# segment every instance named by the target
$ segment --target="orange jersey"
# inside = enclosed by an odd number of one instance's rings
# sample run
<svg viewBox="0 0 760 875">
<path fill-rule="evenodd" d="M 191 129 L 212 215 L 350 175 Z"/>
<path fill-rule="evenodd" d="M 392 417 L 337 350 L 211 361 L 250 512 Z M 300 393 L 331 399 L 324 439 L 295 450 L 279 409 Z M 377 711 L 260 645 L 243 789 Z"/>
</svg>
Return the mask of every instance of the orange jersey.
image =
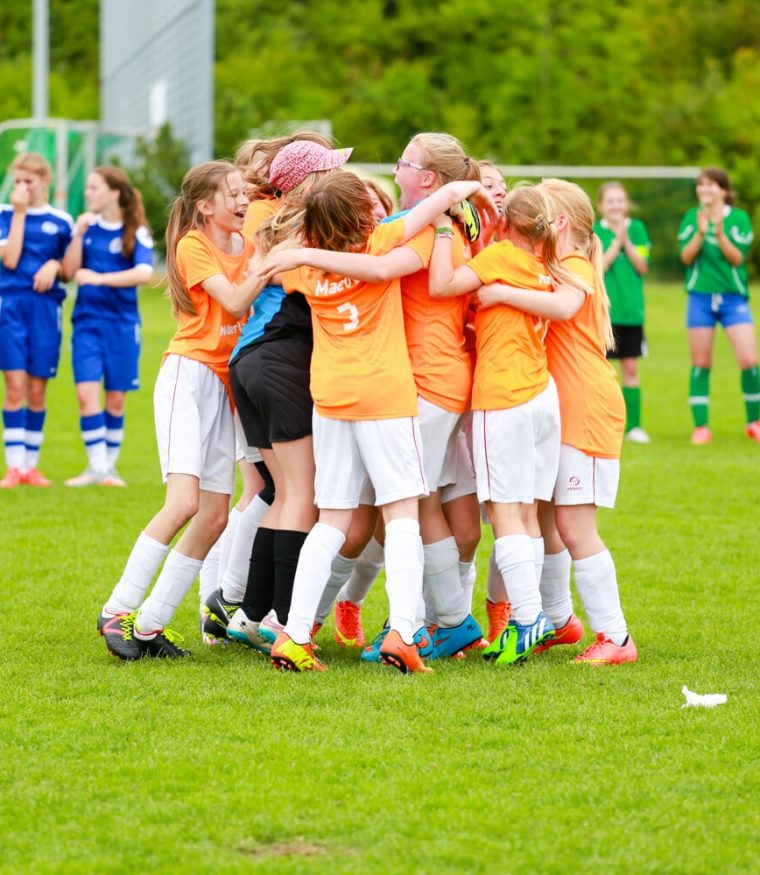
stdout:
<svg viewBox="0 0 760 875">
<path fill-rule="evenodd" d="M 497 305 L 492 307 L 478 310 L 475 319 L 476 343 L 476 361 L 473 388 L 472 409 L 487 410 L 511 408 L 527 402 L 542 392 L 550 382 L 544 340 L 547 322 L 508 305 Z M 552 281 L 544 264 L 538 256 L 516 247 L 512 242 L 505 240 L 489 246 L 467 263 L 483 284 L 499 282 L 516 287 L 547 291 L 552 289 Z"/>
<path fill-rule="evenodd" d="M 343 420 L 372 420 L 415 416 L 417 412 L 416 391 L 405 340 L 399 279 L 378 283 L 369 283 L 304 267 L 282 275 L 283 286 L 288 291 L 297 290 L 305 294 L 311 307 L 314 333 L 314 347 L 311 366 L 311 390 L 316 411 L 328 418 Z M 403 219 L 377 226 L 369 238 L 365 252 L 375 255 L 384 254 L 403 243 Z"/>
<path fill-rule="evenodd" d="M 406 243 L 421 257 L 425 267 L 419 271 L 401 279 L 401 287 L 407 345 L 418 394 L 437 406 L 454 413 L 462 413 L 468 409 L 472 385 L 472 363 L 465 344 L 464 329 L 469 306 L 469 294 L 447 298 L 434 298 L 429 295 L 428 269 L 434 243 L 434 230 L 429 226 Z M 459 230 L 459 225 L 455 225 L 452 258 L 455 267 L 465 262 L 464 238 Z"/>
<path fill-rule="evenodd" d="M 562 266 L 592 285 L 595 292 L 587 296 L 580 310 L 571 320 L 551 324 L 547 337 L 547 349 L 549 369 L 556 382 L 560 402 L 562 441 L 593 457 L 617 459 L 620 455 L 625 424 L 625 405 L 613 366 L 606 358 L 604 339 L 604 287 L 598 282 L 590 260 L 576 251 L 562 260 Z"/>
<path fill-rule="evenodd" d="M 201 231 L 192 230 L 182 237 L 177 244 L 177 262 L 182 281 L 196 311 L 194 315 L 179 313 L 177 330 L 164 355 L 177 354 L 202 362 L 212 369 L 222 381 L 231 397 L 228 367 L 229 358 L 240 333 L 242 322 L 223 309 L 220 303 L 209 295 L 201 284 L 212 276 L 222 275 L 237 286 L 245 280 L 245 270 L 252 255 L 253 245 L 245 242 L 242 252 L 237 255 L 228 255 L 217 249 Z"/>
<path fill-rule="evenodd" d="M 243 236 L 246 241 L 253 241 L 254 237 L 260 226 L 264 221 L 273 215 L 280 209 L 281 203 L 280 199 L 276 198 L 256 200 L 250 203 L 247 210 L 242 231 Z"/>
</svg>

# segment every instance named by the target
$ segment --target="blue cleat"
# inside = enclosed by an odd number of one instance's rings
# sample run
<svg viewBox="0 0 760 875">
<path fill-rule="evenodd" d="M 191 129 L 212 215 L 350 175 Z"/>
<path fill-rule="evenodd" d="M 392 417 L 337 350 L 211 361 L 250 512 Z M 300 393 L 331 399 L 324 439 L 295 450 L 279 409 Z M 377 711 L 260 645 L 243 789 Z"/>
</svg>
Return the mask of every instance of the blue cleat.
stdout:
<svg viewBox="0 0 760 875">
<path fill-rule="evenodd" d="M 385 638 L 390 630 L 390 626 L 386 625 L 382 629 L 369 645 L 363 648 L 360 654 L 360 660 L 364 662 L 373 663 L 381 663 L 380 651 Z"/>
<path fill-rule="evenodd" d="M 437 627 L 433 635 L 433 645 L 434 653 L 430 658 L 452 657 L 468 646 L 482 639 L 482 630 L 475 618 L 470 613 L 461 623 L 453 627 Z"/>
<path fill-rule="evenodd" d="M 552 638 L 555 632 L 552 622 L 542 610 L 532 624 L 521 625 L 511 618 L 505 630 L 483 651 L 483 658 L 490 661 L 495 661 L 498 665 L 522 663 L 540 645 Z"/>
</svg>

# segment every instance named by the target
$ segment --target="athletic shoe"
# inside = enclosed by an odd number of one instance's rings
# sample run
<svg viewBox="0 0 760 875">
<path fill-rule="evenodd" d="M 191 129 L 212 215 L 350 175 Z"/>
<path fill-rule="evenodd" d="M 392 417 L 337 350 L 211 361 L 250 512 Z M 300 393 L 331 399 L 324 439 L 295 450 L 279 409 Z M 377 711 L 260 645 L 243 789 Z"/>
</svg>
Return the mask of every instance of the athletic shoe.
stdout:
<svg viewBox="0 0 760 875">
<path fill-rule="evenodd" d="M 433 636 L 433 645 L 436 658 L 453 656 L 469 645 L 474 643 L 482 638 L 482 630 L 472 614 L 468 615 L 459 625 L 452 627 L 438 627 Z"/>
<path fill-rule="evenodd" d="M 323 622 L 316 620 L 315 621 L 312 627 L 311 634 L 311 639 L 313 640 L 319 632 L 323 626 Z"/>
<path fill-rule="evenodd" d="M 105 475 L 103 475 L 100 481 L 100 485 L 106 487 L 125 488 L 127 485 L 126 481 L 116 472 L 115 468 L 111 468 Z"/>
<path fill-rule="evenodd" d="M 364 662 L 377 663 L 381 662 L 380 653 L 381 647 L 385 638 L 390 630 L 389 626 L 385 625 L 369 645 L 363 648 L 360 655 L 360 660 Z"/>
<path fill-rule="evenodd" d="M 100 485 L 104 478 L 107 476 L 105 472 L 97 472 L 88 467 L 83 473 L 76 477 L 70 478 L 64 481 L 65 487 L 72 487 L 76 488 L 89 486 Z"/>
<path fill-rule="evenodd" d="M 24 475 L 24 482 L 28 485 L 36 487 L 49 487 L 52 485 L 52 481 L 44 476 L 37 468 L 30 468 Z"/>
<path fill-rule="evenodd" d="M 259 627 L 259 634 L 272 645 L 273 645 L 280 632 L 282 632 L 284 627 L 279 621 L 273 608 L 261 621 Z"/>
<path fill-rule="evenodd" d="M 271 660 L 273 665 L 279 669 L 297 672 L 312 671 L 325 671 L 328 667 L 315 657 L 311 643 L 298 644 L 286 633 L 282 630 L 277 636 L 271 651 Z"/>
<path fill-rule="evenodd" d="M 17 487 L 25 482 L 25 475 L 20 469 L 13 467 L 7 469 L 5 475 L 0 482 L 0 488 L 7 489 Z"/>
<path fill-rule="evenodd" d="M 559 645 L 569 645 L 578 643 L 583 637 L 585 631 L 581 620 L 575 614 L 571 614 L 567 622 L 561 627 L 555 629 L 554 637 L 549 639 L 535 648 L 535 653 L 540 653 L 552 647 Z"/>
<path fill-rule="evenodd" d="M 746 425 L 746 435 L 760 444 L 760 419 Z"/>
<path fill-rule="evenodd" d="M 201 623 L 202 639 L 204 644 L 211 646 L 227 641 L 227 628 L 231 619 L 240 607 L 240 603 L 228 603 L 224 601 L 221 588 L 209 595 L 202 609 Z"/>
<path fill-rule="evenodd" d="M 692 434 L 691 441 L 692 445 L 705 445 L 712 441 L 712 434 L 707 426 L 700 426 L 695 428 Z"/>
<path fill-rule="evenodd" d="M 153 637 L 148 639 L 140 638 L 136 639 L 144 657 L 153 658 L 170 659 L 181 658 L 191 655 L 191 651 L 179 648 L 178 644 L 184 642 L 184 637 L 170 629 L 165 629 L 160 631 Z"/>
<path fill-rule="evenodd" d="M 271 651 L 272 642 L 266 637 L 262 636 L 259 632 L 260 623 L 249 619 L 243 608 L 239 608 L 229 621 L 226 631 L 228 639 L 252 648 L 257 651 L 268 656 Z"/>
<path fill-rule="evenodd" d="M 647 444 L 651 443 L 651 438 L 643 428 L 639 427 L 634 427 L 625 433 L 625 440 L 631 442 L 639 444 Z"/>
<path fill-rule="evenodd" d="M 414 635 L 413 640 L 422 658 L 436 658 L 436 652 L 433 640 L 438 627 L 434 625 L 429 627 L 421 626 Z M 383 640 L 389 630 L 384 628 Z M 378 658 L 379 656 L 379 648 L 378 649 Z"/>
<path fill-rule="evenodd" d="M 471 651 L 483 650 L 487 648 L 489 644 L 488 640 L 484 637 L 481 637 L 479 640 L 475 641 L 463 648 L 464 649 L 460 653 L 464 654 Z"/>
<path fill-rule="evenodd" d="M 380 650 L 380 658 L 382 662 L 395 668 L 405 674 L 412 673 L 432 673 L 432 669 L 425 665 L 421 658 L 419 650 L 416 644 L 406 644 L 396 630 L 390 630 L 385 637 Z"/>
<path fill-rule="evenodd" d="M 486 598 L 486 607 L 489 623 L 489 627 L 487 637 L 489 642 L 493 642 L 499 637 L 506 627 L 511 615 L 511 604 L 508 602 L 492 602 Z"/>
<path fill-rule="evenodd" d="M 361 605 L 347 600 L 336 602 L 334 607 L 335 639 L 338 644 L 345 647 L 363 647 L 365 643 L 365 638 L 361 622 Z"/>
<path fill-rule="evenodd" d="M 106 646 L 110 653 L 122 660 L 130 661 L 142 659 L 143 654 L 142 650 L 134 635 L 134 625 L 135 613 L 121 613 L 113 616 L 101 613 L 97 622 L 98 633 L 104 638 Z"/>
<path fill-rule="evenodd" d="M 483 651 L 483 658 L 490 661 L 495 661 L 498 665 L 523 663 L 536 647 L 554 635 L 554 628 L 548 616 L 542 610 L 533 623 L 522 625 L 511 619 L 502 634 Z"/>
<path fill-rule="evenodd" d="M 638 658 L 637 648 L 629 634 L 622 645 L 617 645 L 602 633 L 598 633 L 595 642 L 593 643 L 575 658 L 575 662 L 593 665 L 616 665 L 636 662 Z"/>
</svg>

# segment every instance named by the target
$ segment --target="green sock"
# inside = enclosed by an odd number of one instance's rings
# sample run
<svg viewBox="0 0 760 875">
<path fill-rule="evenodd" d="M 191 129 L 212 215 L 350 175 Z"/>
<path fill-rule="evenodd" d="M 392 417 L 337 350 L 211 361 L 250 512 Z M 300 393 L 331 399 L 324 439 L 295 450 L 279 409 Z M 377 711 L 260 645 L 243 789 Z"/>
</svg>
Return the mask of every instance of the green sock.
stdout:
<svg viewBox="0 0 760 875">
<path fill-rule="evenodd" d="M 692 367 L 690 375 L 689 394 L 689 404 L 690 404 L 695 427 L 707 426 L 708 420 L 709 386 L 710 372 L 710 368 L 704 368 Z"/>
<path fill-rule="evenodd" d="M 757 365 L 741 371 L 741 385 L 745 404 L 747 421 L 748 424 L 757 421 L 760 417 L 760 371 Z"/>
<path fill-rule="evenodd" d="M 622 389 L 626 410 L 626 432 L 639 427 L 641 422 L 641 392 L 640 387 L 627 387 L 623 386 Z"/>
</svg>

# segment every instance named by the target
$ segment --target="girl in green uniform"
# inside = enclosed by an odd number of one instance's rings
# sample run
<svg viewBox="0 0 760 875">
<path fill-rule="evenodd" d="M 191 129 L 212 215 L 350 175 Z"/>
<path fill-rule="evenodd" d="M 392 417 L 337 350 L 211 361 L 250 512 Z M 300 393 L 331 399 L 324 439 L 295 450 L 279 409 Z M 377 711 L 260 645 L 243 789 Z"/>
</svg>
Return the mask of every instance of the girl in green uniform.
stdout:
<svg viewBox="0 0 760 875">
<path fill-rule="evenodd" d="M 608 357 L 620 360 L 623 393 L 626 407 L 626 440 L 638 443 L 650 443 L 650 437 L 641 426 L 641 392 L 636 360 L 644 354 L 645 344 L 643 327 L 644 313 L 643 275 L 648 271 L 651 245 L 644 223 L 628 216 L 629 203 L 626 191 L 620 182 L 605 182 L 600 188 L 597 197 L 597 205 L 602 218 L 594 224 L 594 231 L 601 240 L 604 252 L 605 284 L 610 299 L 612 327 L 615 339 L 615 348 L 608 353 Z"/>
</svg>

